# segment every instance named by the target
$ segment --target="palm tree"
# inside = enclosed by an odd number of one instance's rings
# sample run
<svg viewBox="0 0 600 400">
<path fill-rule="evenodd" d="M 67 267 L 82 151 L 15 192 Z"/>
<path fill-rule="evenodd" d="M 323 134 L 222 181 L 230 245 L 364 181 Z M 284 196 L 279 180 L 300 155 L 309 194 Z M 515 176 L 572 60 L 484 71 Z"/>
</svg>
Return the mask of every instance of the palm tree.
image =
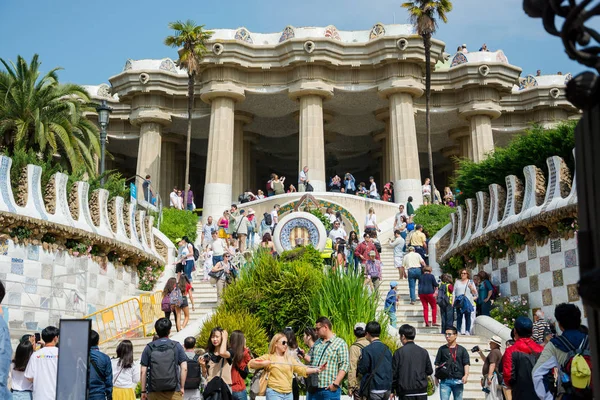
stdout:
<svg viewBox="0 0 600 400">
<path fill-rule="evenodd" d="M 164 41 L 165 45 L 179 49 L 179 57 L 176 63 L 181 68 L 185 69 L 188 74 L 188 122 L 187 133 L 186 156 L 185 185 L 185 206 L 187 209 L 190 159 L 191 136 L 192 130 L 192 113 L 194 105 L 194 89 L 195 77 L 199 70 L 201 60 L 208 51 L 206 47 L 206 41 L 208 41 L 214 32 L 204 30 L 204 25 L 197 25 L 191 19 L 184 22 L 178 21 L 169 23 L 169 28 L 175 31 L 175 35 L 166 37 Z"/>
<path fill-rule="evenodd" d="M 96 165 L 93 156 L 100 153 L 99 133 L 97 127 L 83 116 L 84 112 L 93 112 L 94 108 L 85 89 L 77 84 L 59 84 L 57 72 L 60 68 L 53 69 L 40 78 L 38 54 L 35 54 L 29 64 L 19 55 L 16 64 L 0 59 L 6 70 L 0 72 L 0 130 L 1 146 L 10 153 L 16 149 L 31 149 L 47 158 L 59 155 L 62 162 L 72 172 L 84 167 L 91 176 L 96 175 Z"/>
<path fill-rule="evenodd" d="M 437 28 L 437 19 L 447 23 L 447 18 L 446 14 L 452 10 L 453 6 L 451 1 L 447 0 L 414 0 L 416 1 L 404 2 L 401 6 L 407 9 L 409 13 L 411 21 L 415 27 L 416 32 L 423 38 L 425 53 L 426 75 L 426 127 L 428 151 L 428 161 L 432 192 L 432 202 L 435 198 L 435 189 L 433 165 L 431 139 L 430 112 L 431 80 L 431 39 Z"/>
</svg>

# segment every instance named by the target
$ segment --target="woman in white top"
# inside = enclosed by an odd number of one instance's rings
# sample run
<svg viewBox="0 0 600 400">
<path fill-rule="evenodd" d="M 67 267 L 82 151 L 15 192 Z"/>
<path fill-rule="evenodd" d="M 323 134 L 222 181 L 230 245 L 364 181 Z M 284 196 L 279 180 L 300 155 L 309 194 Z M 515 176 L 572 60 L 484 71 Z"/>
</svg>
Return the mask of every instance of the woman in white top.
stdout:
<svg viewBox="0 0 600 400">
<path fill-rule="evenodd" d="M 365 232 L 369 231 L 369 232 L 377 230 L 379 230 L 377 223 L 377 220 L 375 212 L 373 207 L 369 207 L 368 213 L 365 219 Z"/>
<path fill-rule="evenodd" d="M 474 315 L 475 305 L 475 301 L 477 298 L 477 288 L 471 279 L 467 269 L 462 269 L 460 272 L 460 278 L 456 280 L 453 290 L 453 298 L 455 302 L 459 296 L 464 295 L 472 305 L 472 311 L 467 311 L 460 308 L 457 309 L 457 329 L 459 333 L 463 333 L 469 335 L 471 332 L 472 312 Z M 463 316 L 465 323 L 465 330 L 462 332 L 463 322 Z"/>
<path fill-rule="evenodd" d="M 19 343 L 15 352 L 15 356 L 12 361 L 11 368 L 12 390 L 13 400 L 31 400 L 32 398 L 33 382 L 29 380 L 24 376 L 26 367 L 27 367 L 29 360 L 34 351 L 33 345 L 30 340 L 24 340 Z"/>
<path fill-rule="evenodd" d="M 131 341 L 127 340 L 123 340 L 117 347 L 116 352 L 117 358 L 111 360 L 113 375 L 113 400 L 136 400 L 135 389 L 140 379 L 140 364 L 133 361 L 133 346 Z"/>
</svg>

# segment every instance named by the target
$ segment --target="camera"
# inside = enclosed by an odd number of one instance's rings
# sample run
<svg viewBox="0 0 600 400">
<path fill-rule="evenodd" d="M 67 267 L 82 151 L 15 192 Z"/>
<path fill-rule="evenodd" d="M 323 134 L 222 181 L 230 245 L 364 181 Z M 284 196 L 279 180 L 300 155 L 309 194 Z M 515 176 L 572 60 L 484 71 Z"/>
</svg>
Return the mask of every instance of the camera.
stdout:
<svg viewBox="0 0 600 400">
<path fill-rule="evenodd" d="M 207 363 L 210 361 L 210 354 L 208 353 L 206 353 L 202 355 L 204 362 Z"/>
<path fill-rule="evenodd" d="M 472 353 L 476 353 L 480 351 L 480 350 L 479 346 L 474 346 L 471 350 Z"/>
</svg>

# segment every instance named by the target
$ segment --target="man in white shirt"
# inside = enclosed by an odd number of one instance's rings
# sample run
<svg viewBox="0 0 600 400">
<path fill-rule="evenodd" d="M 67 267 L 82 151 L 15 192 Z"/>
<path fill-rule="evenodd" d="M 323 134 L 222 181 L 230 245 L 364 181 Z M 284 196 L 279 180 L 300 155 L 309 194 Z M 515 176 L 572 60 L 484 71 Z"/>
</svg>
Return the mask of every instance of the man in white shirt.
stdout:
<svg viewBox="0 0 600 400">
<path fill-rule="evenodd" d="M 212 216 L 208 216 L 207 223 L 203 226 L 202 231 L 202 243 L 203 247 L 207 247 L 206 246 L 211 244 L 212 242 L 212 233 L 218 231 L 217 226 L 213 224 L 213 220 Z"/>
<path fill-rule="evenodd" d="M 330 232 L 329 234 L 329 238 L 333 240 L 332 241 L 334 244 L 338 238 L 343 238 L 341 239 L 347 240 L 347 235 L 345 231 L 341 226 L 339 221 L 336 220 L 333 224 L 333 228 Z"/>
<path fill-rule="evenodd" d="M 37 351 L 31 356 L 24 375 L 28 379 L 33 382 L 33 400 L 55 400 L 56 396 L 57 372 L 59 350 L 56 346 L 59 339 L 59 329 L 53 326 L 49 326 L 42 330 L 41 336 L 46 346 Z"/>
<path fill-rule="evenodd" d="M 332 209 L 333 208 L 327 208 L 326 211 L 325 215 L 329 220 L 332 223 L 330 224 L 334 224 L 337 219 L 336 215 L 335 214 Z"/>
<path fill-rule="evenodd" d="M 306 183 L 307 185 L 309 181 L 308 178 L 308 170 L 309 170 L 308 166 L 304 166 L 302 170 L 299 172 L 298 189 L 299 192 L 305 192 L 306 190 Z"/>
<path fill-rule="evenodd" d="M 218 237 L 217 231 L 212 231 L 212 238 L 211 249 L 213 253 L 212 262 L 214 267 L 218 262 L 223 260 L 223 255 L 227 248 L 226 244 L 224 240 Z"/>
<path fill-rule="evenodd" d="M 274 232 L 274 230 L 278 222 L 278 214 L 280 207 L 280 205 L 279 204 L 275 204 L 273 209 L 271 212 L 272 220 L 271 227 L 271 231 Z"/>
<path fill-rule="evenodd" d="M 369 193 L 369 197 L 375 199 L 379 199 L 379 195 L 378 193 L 376 184 L 373 176 L 370 176 L 369 178 L 370 184 Z"/>
<path fill-rule="evenodd" d="M 181 205 L 181 199 L 178 193 L 177 187 L 174 187 L 172 192 L 170 194 L 170 207 L 179 209 L 181 208 L 180 203 Z"/>
</svg>

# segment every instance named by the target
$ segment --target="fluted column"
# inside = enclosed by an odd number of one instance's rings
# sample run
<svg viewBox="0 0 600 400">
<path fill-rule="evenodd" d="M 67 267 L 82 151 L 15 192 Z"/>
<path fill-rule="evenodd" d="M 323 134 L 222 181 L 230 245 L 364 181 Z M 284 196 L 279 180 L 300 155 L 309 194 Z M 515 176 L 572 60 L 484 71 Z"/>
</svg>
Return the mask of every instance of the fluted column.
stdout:
<svg viewBox="0 0 600 400">
<path fill-rule="evenodd" d="M 464 158 L 473 159 L 473 153 L 471 143 L 471 132 L 470 127 L 461 127 L 450 130 L 448 134 L 449 138 L 457 143 L 457 156 L 460 158 Z"/>
<path fill-rule="evenodd" d="M 483 161 L 489 153 L 493 152 L 494 148 L 494 143 L 492 130 L 491 117 L 487 115 L 475 115 L 470 118 L 471 132 L 471 141 L 473 160 L 477 162 Z"/>
<path fill-rule="evenodd" d="M 232 198 L 233 169 L 234 159 L 234 149 L 235 102 L 244 100 L 244 90 L 231 83 L 206 84 L 201 93 L 202 100 L 211 104 L 211 113 L 207 154 L 206 178 L 204 190 L 203 213 L 203 218 L 205 222 L 209 216 L 217 218 L 230 206 Z"/>
<path fill-rule="evenodd" d="M 325 161 L 325 153 L 323 100 L 329 98 L 333 95 L 333 88 L 321 81 L 302 81 L 290 88 L 289 96 L 293 99 L 298 99 L 300 104 L 299 117 L 299 162 L 298 171 L 302 170 L 303 166 L 308 166 L 309 170 L 308 176 L 310 183 L 316 192 L 326 192 Z"/>
<path fill-rule="evenodd" d="M 245 172 L 244 153 L 246 144 L 244 140 L 244 126 L 252 121 L 252 116 L 246 113 L 237 112 L 235 116 L 234 131 L 233 154 L 233 176 L 232 183 L 233 187 L 232 194 L 232 201 L 237 201 L 239 195 L 243 193 L 247 189 L 244 185 L 244 176 Z"/>
</svg>

